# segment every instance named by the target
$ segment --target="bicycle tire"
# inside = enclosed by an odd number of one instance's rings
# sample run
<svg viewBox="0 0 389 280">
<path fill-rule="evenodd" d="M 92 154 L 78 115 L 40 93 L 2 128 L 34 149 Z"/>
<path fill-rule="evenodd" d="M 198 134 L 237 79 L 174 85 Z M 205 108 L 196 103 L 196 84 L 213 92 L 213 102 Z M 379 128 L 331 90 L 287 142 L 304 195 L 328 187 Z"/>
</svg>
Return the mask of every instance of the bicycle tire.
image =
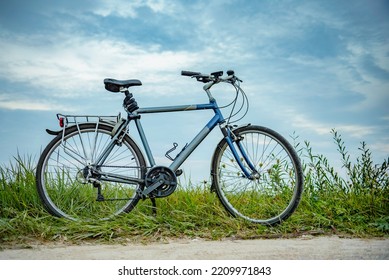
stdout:
<svg viewBox="0 0 389 280">
<path fill-rule="evenodd" d="M 298 155 L 286 139 L 276 132 L 266 127 L 251 125 L 233 130 L 233 132 L 238 138 L 250 160 L 258 171 L 253 180 L 244 176 L 233 155 L 225 139 L 220 140 L 214 153 L 211 166 L 212 186 L 225 209 L 235 217 L 240 217 L 251 222 L 268 225 L 276 224 L 288 218 L 297 208 L 303 192 L 303 172 Z M 247 163 L 243 163 L 249 171 Z"/>
<path fill-rule="evenodd" d="M 137 189 L 144 186 L 139 184 L 129 184 L 101 181 L 101 194 L 105 197 L 104 201 L 97 201 L 97 189 L 92 183 L 84 181 L 83 173 L 87 165 L 91 163 L 100 154 L 111 139 L 112 126 L 108 124 L 86 123 L 64 129 L 64 134 L 60 133 L 49 143 L 42 153 L 38 162 L 36 174 L 36 184 L 39 196 L 47 211 L 54 216 L 67 218 L 71 220 L 101 220 L 108 219 L 123 212 L 128 213 L 135 207 L 140 198 Z M 102 171 L 139 178 L 144 178 L 146 166 L 144 157 L 140 149 L 129 135 L 125 133 L 121 144 L 116 145 L 101 168 Z"/>
</svg>

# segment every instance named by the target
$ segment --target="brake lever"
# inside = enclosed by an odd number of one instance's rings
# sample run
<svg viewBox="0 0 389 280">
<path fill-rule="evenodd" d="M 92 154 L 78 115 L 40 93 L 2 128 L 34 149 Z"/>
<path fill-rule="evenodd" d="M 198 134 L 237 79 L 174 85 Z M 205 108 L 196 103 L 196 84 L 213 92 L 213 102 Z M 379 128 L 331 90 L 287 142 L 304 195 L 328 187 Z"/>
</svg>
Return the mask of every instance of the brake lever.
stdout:
<svg viewBox="0 0 389 280">
<path fill-rule="evenodd" d="M 229 81 L 233 83 L 237 82 L 235 81 L 243 82 L 243 81 L 234 75 L 230 75 L 228 76 L 224 79 L 222 80 L 227 81 Z"/>
</svg>

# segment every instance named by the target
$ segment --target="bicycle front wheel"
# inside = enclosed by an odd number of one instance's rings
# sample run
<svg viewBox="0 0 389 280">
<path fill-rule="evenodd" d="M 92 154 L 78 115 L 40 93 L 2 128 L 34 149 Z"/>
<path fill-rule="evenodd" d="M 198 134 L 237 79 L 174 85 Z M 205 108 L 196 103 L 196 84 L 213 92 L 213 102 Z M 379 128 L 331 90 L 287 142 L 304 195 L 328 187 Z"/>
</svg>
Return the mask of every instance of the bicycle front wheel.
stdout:
<svg viewBox="0 0 389 280">
<path fill-rule="evenodd" d="M 100 156 L 111 141 L 112 126 L 93 123 L 87 123 L 68 128 L 53 139 L 43 152 L 38 162 L 36 178 L 38 193 L 46 209 L 53 215 L 74 220 L 96 220 L 107 219 L 124 212 L 128 212 L 132 210 L 140 199 L 137 190 L 140 186 L 135 183 L 107 182 L 95 175 L 93 180 L 86 180 L 91 171 L 89 167 Z M 145 161 L 140 149 L 129 136 L 125 134 L 121 143 L 117 143 L 106 159 L 103 165 L 95 167 L 101 174 L 108 173 L 120 176 L 140 179 L 144 177 Z"/>
<path fill-rule="evenodd" d="M 212 175 L 213 187 L 226 210 L 236 217 L 240 217 L 252 222 L 269 225 L 279 223 L 289 217 L 296 209 L 300 201 L 303 189 L 303 173 L 299 158 L 293 148 L 281 135 L 270 129 L 264 127 L 251 125 L 233 130 L 244 152 L 255 168 L 252 178 L 248 178 L 243 173 L 224 138 L 218 145 L 213 156 L 211 173 Z M 247 170 L 251 170 L 242 155 L 241 160 Z"/>
</svg>

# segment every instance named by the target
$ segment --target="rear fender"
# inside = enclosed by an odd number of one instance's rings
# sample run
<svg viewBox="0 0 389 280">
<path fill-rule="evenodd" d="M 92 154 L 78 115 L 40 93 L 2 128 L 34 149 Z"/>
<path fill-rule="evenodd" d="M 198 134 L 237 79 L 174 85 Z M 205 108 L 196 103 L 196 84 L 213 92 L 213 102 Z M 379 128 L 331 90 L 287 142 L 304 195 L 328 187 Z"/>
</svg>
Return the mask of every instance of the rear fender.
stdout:
<svg viewBox="0 0 389 280">
<path fill-rule="evenodd" d="M 57 135 L 61 133 L 62 131 L 63 130 L 53 131 L 55 130 L 46 129 L 46 132 L 50 135 L 56 136 Z"/>
</svg>

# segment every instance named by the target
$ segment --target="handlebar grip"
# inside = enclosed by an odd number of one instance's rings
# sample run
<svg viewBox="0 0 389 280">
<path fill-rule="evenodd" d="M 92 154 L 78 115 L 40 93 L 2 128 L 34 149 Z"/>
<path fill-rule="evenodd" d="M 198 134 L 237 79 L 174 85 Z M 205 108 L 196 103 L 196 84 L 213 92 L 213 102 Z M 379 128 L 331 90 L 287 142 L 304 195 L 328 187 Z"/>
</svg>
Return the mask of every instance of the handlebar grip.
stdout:
<svg viewBox="0 0 389 280">
<path fill-rule="evenodd" d="M 202 74 L 200 72 L 186 71 L 182 70 L 184 71 L 181 71 L 181 75 L 184 76 L 189 76 L 193 77 L 191 76 L 197 76 Z"/>
</svg>

